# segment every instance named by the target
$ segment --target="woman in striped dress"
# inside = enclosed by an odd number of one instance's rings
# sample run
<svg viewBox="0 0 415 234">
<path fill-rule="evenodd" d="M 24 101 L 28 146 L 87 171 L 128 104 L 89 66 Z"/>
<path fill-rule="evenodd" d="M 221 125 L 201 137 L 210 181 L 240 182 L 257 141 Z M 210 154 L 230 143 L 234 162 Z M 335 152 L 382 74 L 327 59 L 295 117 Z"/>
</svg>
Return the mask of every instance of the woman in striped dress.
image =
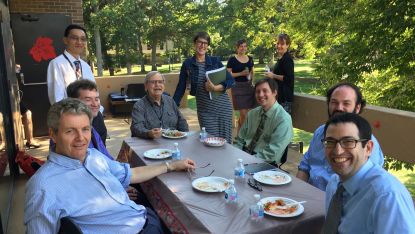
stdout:
<svg viewBox="0 0 415 234">
<path fill-rule="evenodd" d="M 205 32 L 200 32 L 193 38 L 195 52 L 196 52 L 194 56 L 185 60 L 182 65 L 178 84 L 173 98 L 178 106 L 179 105 L 185 91 L 186 86 L 190 86 L 190 95 L 196 96 L 196 101 L 198 117 L 200 127 L 205 127 L 207 132 L 211 135 L 224 138 L 230 143 L 232 143 L 232 107 L 229 97 L 225 91 L 234 85 L 234 80 L 230 73 L 226 72 L 226 80 L 218 85 L 214 85 L 213 83 L 206 79 L 206 71 L 208 71 L 223 67 L 223 65 L 219 57 L 210 56 L 206 54 L 210 43 L 210 36 Z M 211 101 L 209 97 L 209 92 L 221 92 L 222 94 L 216 97 Z"/>
</svg>

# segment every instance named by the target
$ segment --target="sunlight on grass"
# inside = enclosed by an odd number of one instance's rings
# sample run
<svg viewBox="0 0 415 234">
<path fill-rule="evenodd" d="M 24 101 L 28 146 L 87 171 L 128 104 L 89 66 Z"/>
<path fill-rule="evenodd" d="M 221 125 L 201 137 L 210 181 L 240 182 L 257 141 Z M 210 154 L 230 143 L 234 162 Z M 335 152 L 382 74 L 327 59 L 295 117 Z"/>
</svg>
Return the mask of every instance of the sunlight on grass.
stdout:
<svg viewBox="0 0 415 234">
<path fill-rule="evenodd" d="M 389 170 L 388 172 L 398 178 L 399 181 L 402 182 L 409 191 L 411 195 L 411 196 L 415 198 L 415 171 L 412 171 L 407 169 L 403 169 L 398 171 L 393 170 Z"/>
</svg>

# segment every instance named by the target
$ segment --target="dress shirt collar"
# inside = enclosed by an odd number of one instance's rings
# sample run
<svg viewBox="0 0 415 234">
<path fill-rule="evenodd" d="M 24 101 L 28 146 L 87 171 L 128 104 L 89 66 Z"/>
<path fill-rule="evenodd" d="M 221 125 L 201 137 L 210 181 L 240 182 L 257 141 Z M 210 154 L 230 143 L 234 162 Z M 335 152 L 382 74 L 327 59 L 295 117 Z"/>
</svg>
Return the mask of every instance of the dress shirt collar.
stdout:
<svg viewBox="0 0 415 234">
<path fill-rule="evenodd" d="M 350 178 L 343 182 L 343 186 L 344 186 L 346 192 L 351 196 L 353 196 L 357 191 L 361 185 L 361 182 L 367 173 L 374 165 L 372 161 L 368 159 L 366 163 L 357 171 L 357 173 Z"/>
<path fill-rule="evenodd" d="M 278 101 L 275 101 L 275 102 L 271 108 L 268 111 L 264 112 L 266 111 L 262 108 L 261 107 L 260 116 L 265 112 L 265 114 L 267 117 L 268 118 L 272 116 L 270 116 L 272 112 L 273 113 L 274 113 L 276 108 L 277 108 L 279 104 Z"/>
<path fill-rule="evenodd" d="M 50 152 L 48 159 L 50 161 L 64 167 L 68 168 L 75 169 L 83 167 L 83 165 L 81 161 L 76 159 L 71 158 L 67 156 L 61 155 L 54 152 Z M 88 149 L 86 153 L 85 162 L 90 153 L 90 149 Z"/>
<path fill-rule="evenodd" d="M 77 58 L 76 58 L 70 54 L 67 50 L 64 50 L 64 54 L 67 56 L 71 63 L 73 63 L 75 61 L 80 61 L 80 56 Z"/>
<path fill-rule="evenodd" d="M 158 106 L 161 106 L 163 103 L 163 95 L 162 93 L 160 101 L 160 105 L 158 105 L 158 104 L 150 95 L 146 95 L 147 99 L 153 107 L 154 105 Z"/>
</svg>

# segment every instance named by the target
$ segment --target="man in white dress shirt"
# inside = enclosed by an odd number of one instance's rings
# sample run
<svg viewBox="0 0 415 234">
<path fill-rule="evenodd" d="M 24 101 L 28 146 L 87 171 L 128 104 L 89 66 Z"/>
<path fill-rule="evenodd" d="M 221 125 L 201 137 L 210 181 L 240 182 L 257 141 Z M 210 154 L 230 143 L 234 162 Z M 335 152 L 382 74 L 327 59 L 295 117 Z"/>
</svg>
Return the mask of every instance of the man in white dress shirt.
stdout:
<svg viewBox="0 0 415 234">
<path fill-rule="evenodd" d="M 73 82 L 80 79 L 87 79 L 95 81 L 91 68 L 87 63 L 80 58 L 80 56 L 84 51 L 87 40 L 86 30 L 81 26 L 72 24 L 65 29 L 63 41 L 66 46 L 65 52 L 49 62 L 47 73 L 48 96 L 51 105 L 63 99 L 67 98 L 66 87 Z"/>
</svg>

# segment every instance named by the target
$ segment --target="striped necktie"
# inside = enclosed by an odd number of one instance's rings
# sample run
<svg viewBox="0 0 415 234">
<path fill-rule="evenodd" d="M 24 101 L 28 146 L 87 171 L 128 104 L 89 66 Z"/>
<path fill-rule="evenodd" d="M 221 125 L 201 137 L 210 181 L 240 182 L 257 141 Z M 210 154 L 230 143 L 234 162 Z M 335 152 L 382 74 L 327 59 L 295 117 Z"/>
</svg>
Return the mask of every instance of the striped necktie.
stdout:
<svg viewBox="0 0 415 234">
<path fill-rule="evenodd" d="M 263 114 L 261 116 L 260 122 L 258 126 L 257 130 L 255 134 L 247 148 L 247 151 L 249 154 L 253 154 L 256 144 L 263 132 L 264 126 L 265 121 L 267 117 L 264 111 Z"/>
<path fill-rule="evenodd" d="M 334 234 L 338 233 L 338 228 L 340 224 L 342 214 L 343 198 L 344 187 L 343 186 L 340 182 L 336 192 L 332 198 L 328 210 L 323 228 L 323 234 Z"/>
<path fill-rule="evenodd" d="M 75 72 L 77 80 L 81 79 L 82 77 L 81 69 L 81 65 L 79 60 L 77 60 L 73 62 L 75 66 Z"/>
</svg>

